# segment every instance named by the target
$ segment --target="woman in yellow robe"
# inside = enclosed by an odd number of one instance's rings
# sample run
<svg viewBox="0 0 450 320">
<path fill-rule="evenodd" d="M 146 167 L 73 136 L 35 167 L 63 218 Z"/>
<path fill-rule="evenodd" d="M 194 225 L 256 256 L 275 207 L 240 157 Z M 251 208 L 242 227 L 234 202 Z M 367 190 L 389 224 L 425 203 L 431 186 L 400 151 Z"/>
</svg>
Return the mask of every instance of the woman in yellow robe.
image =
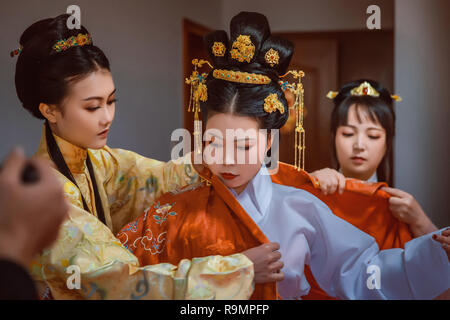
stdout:
<svg viewBox="0 0 450 320">
<path fill-rule="evenodd" d="M 92 44 L 91 36 L 83 26 L 78 30 L 69 30 L 65 24 L 70 15 L 62 15 L 55 18 L 41 20 L 30 26 L 20 38 L 21 49 L 16 66 L 16 90 L 22 105 L 36 117 L 45 121 L 41 142 L 36 155 L 49 160 L 62 184 L 70 206 L 69 218 L 62 225 L 58 239 L 54 245 L 43 252 L 32 264 L 31 271 L 44 295 L 60 299 L 182 299 L 194 297 L 198 299 L 223 298 L 223 285 L 219 290 L 213 281 L 203 281 L 205 274 L 215 279 L 227 275 L 230 281 L 226 285 L 229 289 L 239 288 L 236 298 L 247 299 L 253 291 L 254 264 L 243 253 L 226 257 L 206 257 L 190 261 L 185 260 L 176 265 L 164 264 L 153 266 L 140 266 L 137 258 L 121 245 L 113 234 L 151 205 L 154 199 L 160 194 L 197 181 L 198 176 L 191 167 L 189 155 L 179 163 L 170 162 L 165 163 L 143 157 L 130 151 L 108 148 L 106 144 L 108 132 L 114 118 L 115 104 L 115 90 L 107 58 L 101 50 Z M 201 283 L 208 289 L 205 294 L 200 294 L 187 285 Z"/>
</svg>

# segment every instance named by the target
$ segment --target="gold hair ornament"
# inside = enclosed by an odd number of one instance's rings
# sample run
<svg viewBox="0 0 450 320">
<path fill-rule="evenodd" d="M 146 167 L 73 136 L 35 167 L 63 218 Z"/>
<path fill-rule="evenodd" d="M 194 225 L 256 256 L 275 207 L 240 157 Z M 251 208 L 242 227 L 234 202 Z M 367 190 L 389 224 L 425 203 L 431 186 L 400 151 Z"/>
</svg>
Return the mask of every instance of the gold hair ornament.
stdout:
<svg viewBox="0 0 450 320">
<path fill-rule="evenodd" d="M 194 66 L 194 70 L 189 78 L 185 79 L 186 84 L 190 84 L 190 99 L 188 108 L 188 112 L 195 112 L 194 117 L 194 143 L 196 144 L 197 152 L 201 153 L 202 140 L 201 135 L 201 127 L 198 114 L 200 111 L 200 102 L 198 101 L 206 102 L 208 98 L 206 82 L 207 73 L 200 74 L 197 69 L 202 67 L 205 64 L 212 68 L 213 68 L 211 64 L 207 61 L 202 59 L 193 59 L 192 62 Z"/>
<path fill-rule="evenodd" d="M 284 107 L 281 101 L 280 102 L 276 93 L 274 93 L 267 96 L 264 101 L 264 109 L 267 113 L 271 113 L 277 111 L 275 110 L 279 110 L 281 114 L 283 114 L 285 110 L 284 111 Z"/>
<path fill-rule="evenodd" d="M 294 164 L 295 168 L 299 171 L 304 170 L 305 156 L 305 130 L 303 124 L 304 98 L 304 89 L 301 80 L 305 75 L 304 71 L 298 70 L 290 70 L 285 74 L 279 77 L 282 78 L 290 74 L 292 75 L 294 79 L 298 79 L 298 83 L 293 83 L 291 84 L 286 81 L 279 81 L 280 85 L 283 91 L 288 90 L 292 92 L 295 96 L 295 101 L 293 107 L 291 107 L 295 109 L 296 118 L 295 137 L 295 160 Z"/>
<path fill-rule="evenodd" d="M 214 42 L 214 43 L 211 48 L 213 54 L 217 57 L 222 57 L 225 55 L 226 49 L 225 45 L 221 42 Z"/>
<path fill-rule="evenodd" d="M 233 42 L 232 49 L 230 52 L 232 58 L 238 60 L 239 62 L 243 62 L 245 61 L 250 62 L 254 55 L 255 49 L 255 47 L 251 41 L 251 39 L 249 35 L 239 35 L 235 41 Z"/>
<path fill-rule="evenodd" d="M 379 97 L 379 92 L 375 89 L 366 81 L 364 81 L 357 87 L 353 88 L 350 92 L 351 96 L 364 96 L 366 95 L 374 97 Z M 340 92 L 334 91 L 329 91 L 326 97 L 330 99 L 334 99 L 339 93 Z M 396 101 L 402 101 L 402 99 L 400 96 L 393 94 L 395 95 L 391 95 L 391 98 Z"/>
<path fill-rule="evenodd" d="M 264 75 L 230 70 L 214 69 L 213 74 L 214 78 L 232 82 L 244 83 L 255 84 L 268 84 L 272 81 L 270 78 Z"/>
<path fill-rule="evenodd" d="M 272 67 L 274 67 L 274 65 L 278 65 L 279 61 L 279 55 L 278 51 L 277 51 L 272 48 L 266 52 L 265 57 L 265 61 Z"/>
</svg>

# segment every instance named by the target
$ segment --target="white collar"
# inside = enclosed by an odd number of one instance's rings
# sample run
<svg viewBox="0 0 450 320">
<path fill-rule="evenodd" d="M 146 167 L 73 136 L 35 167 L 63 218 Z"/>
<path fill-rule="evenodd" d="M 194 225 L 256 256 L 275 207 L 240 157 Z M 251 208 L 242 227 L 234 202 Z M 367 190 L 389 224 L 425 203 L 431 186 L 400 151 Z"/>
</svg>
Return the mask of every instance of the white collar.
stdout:
<svg viewBox="0 0 450 320">
<path fill-rule="evenodd" d="M 272 194 L 272 183 L 269 172 L 263 164 L 261 168 L 255 176 L 248 184 L 244 190 L 238 195 L 233 189 L 230 189 L 233 194 L 240 203 L 246 210 L 248 214 L 252 216 L 253 220 L 257 223 L 263 218 L 266 212 L 271 200 Z"/>
</svg>

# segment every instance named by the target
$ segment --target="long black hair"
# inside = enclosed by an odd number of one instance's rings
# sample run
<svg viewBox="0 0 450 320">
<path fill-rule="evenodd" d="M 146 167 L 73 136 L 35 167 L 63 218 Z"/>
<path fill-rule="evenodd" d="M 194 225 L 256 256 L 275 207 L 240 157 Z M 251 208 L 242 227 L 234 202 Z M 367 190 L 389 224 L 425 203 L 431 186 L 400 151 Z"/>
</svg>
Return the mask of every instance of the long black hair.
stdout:
<svg viewBox="0 0 450 320">
<path fill-rule="evenodd" d="M 232 18 L 230 25 L 230 39 L 225 31 L 221 30 L 212 32 L 205 37 L 205 46 L 210 55 L 214 69 L 222 69 L 266 75 L 272 80 L 269 84 L 250 84 L 231 82 L 214 78 L 211 70 L 206 80 L 208 98 L 206 102 L 201 102 L 201 111 L 205 122 L 211 113 L 231 113 L 255 118 L 258 122 L 261 129 L 279 129 L 285 124 L 289 115 L 289 107 L 283 92 L 278 82 L 278 76 L 285 73 L 292 57 L 294 47 L 292 43 L 287 40 L 271 35 L 268 21 L 264 15 L 252 12 L 242 12 Z M 231 57 L 230 52 L 233 42 L 241 35 L 249 36 L 252 43 L 255 47 L 254 56 L 248 61 L 239 61 Z M 264 99 L 271 94 L 276 94 L 279 100 L 284 106 L 284 113 L 277 112 L 267 113 L 264 109 Z M 265 59 L 265 55 L 270 49 L 277 50 L 279 57 L 279 62 L 272 67 Z M 215 56 L 211 50 L 215 42 L 222 42 L 226 48 L 226 54 L 222 56 Z"/>
<path fill-rule="evenodd" d="M 395 114 L 392 102 L 391 93 L 379 83 L 373 80 L 365 79 L 361 79 L 344 84 L 340 89 L 338 94 L 333 100 L 334 104 L 334 108 L 331 115 L 331 122 L 330 124 L 333 165 L 336 170 L 340 167 L 337 159 L 335 138 L 337 130 L 339 126 L 347 125 L 348 115 L 348 111 L 353 104 L 356 108 L 356 114 L 359 121 L 361 121 L 359 111 L 365 111 L 368 115 L 370 120 L 375 123 L 379 123 L 386 131 L 386 151 L 377 169 L 377 174 L 378 180 L 388 182 L 389 185 L 393 185 L 393 178 L 391 165 L 392 157 L 393 141 L 395 134 Z M 351 90 L 356 87 L 364 82 L 368 82 L 379 94 L 378 98 L 369 95 L 357 96 L 351 96 Z"/>
<path fill-rule="evenodd" d="M 79 29 L 67 29 L 67 22 L 70 15 L 63 14 L 53 18 L 43 19 L 33 24 L 25 30 L 20 38 L 21 51 L 16 66 L 15 82 L 17 94 L 22 106 L 38 119 L 45 119 L 39 109 L 40 102 L 55 105 L 63 110 L 62 101 L 67 94 L 70 84 L 79 80 L 100 69 L 110 70 L 110 64 L 102 50 L 94 45 L 75 46 L 60 52 L 55 51 L 53 47 L 58 41 L 82 34 L 89 34 L 88 30 L 83 26 Z M 62 155 L 51 131 L 48 121 L 45 122 L 48 153 L 60 172 L 76 185 L 77 185 Z M 89 155 L 86 162 L 93 183 L 96 209 L 99 219 L 105 223 L 104 212 L 96 183 L 95 177 Z M 90 211 L 83 196 L 82 197 L 83 205 L 85 210 Z"/>
</svg>

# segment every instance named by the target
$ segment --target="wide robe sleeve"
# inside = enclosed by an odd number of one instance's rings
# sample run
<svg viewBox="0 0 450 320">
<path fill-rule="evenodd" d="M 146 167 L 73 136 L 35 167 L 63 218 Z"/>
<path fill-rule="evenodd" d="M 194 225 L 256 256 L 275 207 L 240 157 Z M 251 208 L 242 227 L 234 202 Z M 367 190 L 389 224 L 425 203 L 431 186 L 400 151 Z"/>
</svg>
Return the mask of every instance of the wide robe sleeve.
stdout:
<svg viewBox="0 0 450 320">
<path fill-rule="evenodd" d="M 380 251 L 375 239 L 334 215 L 327 206 L 317 199 L 311 203 L 311 212 L 310 219 L 314 228 L 305 233 L 310 248 L 307 261 L 315 278 L 321 287 L 328 293 L 333 296 L 345 299 L 433 299 L 450 287 L 450 265 L 447 255 L 439 243 L 432 239 L 432 234 L 425 235 L 407 242 L 404 249 L 397 248 Z"/>
<path fill-rule="evenodd" d="M 166 263 L 148 266 L 139 266 L 138 259 L 115 238 L 109 229 L 96 218 L 82 209 L 72 204 L 68 218 L 62 225 L 58 239 L 54 245 L 43 253 L 32 265 L 31 269 L 35 280 L 45 281 L 55 299 L 223 299 L 228 295 L 227 287 L 221 282 L 232 273 L 237 278 L 241 277 L 247 281 L 243 283 L 243 289 L 237 293 L 236 299 L 248 299 L 253 291 L 253 263 L 241 254 L 224 257 L 213 256 L 189 260 L 184 259 L 177 265 Z M 78 283 L 76 274 L 80 275 Z"/>
<path fill-rule="evenodd" d="M 214 256 L 181 261 L 177 266 L 166 263 L 149 266 L 140 266 L 138 259 L 115 238 L 111 230 L 93 215 L 83 209 L 80 190 L 56 170 L 56 172 L 63 185 L 65 194 L 70 204 L 69 217 L 61 226 L 58 238 L 54 244 L 37 257 L 31 266 L 31 272 L 35 280 L 40 283 L 45 282 L 55 299 L 221 299 L 226 292 L 218 289 L 215 279 L 219 281 L 231 272 L 242 272 L 243 277 L 252 279 L 244 284 L 246 288 L 237 299 L 248 299 L 253 289 L 253 263 L 243 254 L 224 257 Z M 109 149 L 93 152 L 93 166 L 99 170 L 96 174 L 97 178 L 103 176 L 107 178 L 103 183 L 104 189 L 99 186 L 99 190 L 107 193 L 112 205 L 111 215 L 117 214 L 127 216 L 123 219 L 132 219 L 132 214 L 124 212 L 138 211 L 153 202 L 154 197 L 167 190 L 196 181 L 198 175 L 189 171 L 192 166 L 172 162 L 167 164 L 143 157 L 125 150 Z M 224 264 L 231 267 L 224 269 Z"/>
<path fill-rule="evenodd" d="M 99 169 L 104 171 L 102 175 L 105 177 L 103 184 L 111 216 L 113 233 L 117 233 L 123 226 L 136 218 L 147 208 L 162 194 L 193 183 L 197 182 L 199 178 L 191 163 L 191 155 L 189 154 L 184 157 L 174 161 L 164 162 L 144 157 L 134 152 L 121 149 L 113 149 L 105 147 L 99 151 L 92 153 Z"/>
</svg>

